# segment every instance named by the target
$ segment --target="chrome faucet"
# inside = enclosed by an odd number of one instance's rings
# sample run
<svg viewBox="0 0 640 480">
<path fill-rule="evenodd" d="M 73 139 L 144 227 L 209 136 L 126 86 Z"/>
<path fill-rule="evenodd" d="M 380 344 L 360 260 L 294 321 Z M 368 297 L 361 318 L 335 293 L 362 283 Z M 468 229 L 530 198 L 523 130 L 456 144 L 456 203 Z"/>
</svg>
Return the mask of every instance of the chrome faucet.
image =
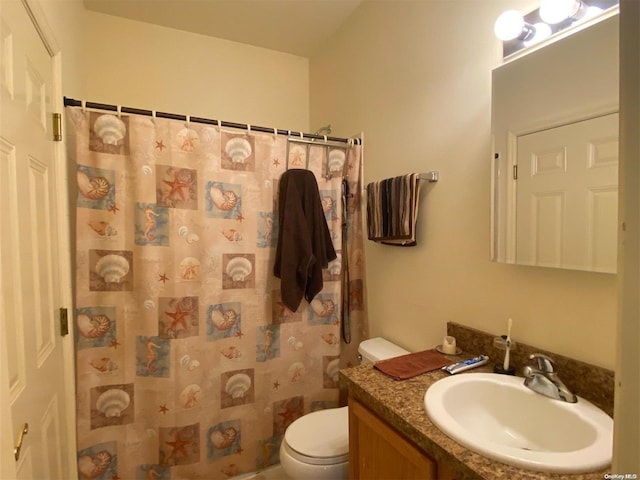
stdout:
<svg viewBox="0 0 640 480">
<path fill-rule="evenodd" d="M 551 398 L 571 403 L 576 403 L 577 399 L 576 395 L 572 393 L 560 379 L 554 371 L 554 363 L 552 359 L 546 355 L 539 353 L 534 353 L 529 356 L 529 360 L 535 360 L 538 367 L 530 366 L 525 366 L 523 372 L 525 379 L 524 385 L 536 392 Z"/>
</svg>

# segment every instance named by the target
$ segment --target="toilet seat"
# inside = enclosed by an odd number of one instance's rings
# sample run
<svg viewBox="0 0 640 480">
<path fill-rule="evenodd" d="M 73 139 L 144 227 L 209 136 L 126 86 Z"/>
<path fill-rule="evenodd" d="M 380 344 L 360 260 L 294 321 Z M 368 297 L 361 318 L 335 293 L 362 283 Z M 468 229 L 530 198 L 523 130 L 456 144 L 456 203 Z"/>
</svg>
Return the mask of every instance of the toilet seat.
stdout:
<svg viewBox="0 0 640 480">
<path fill-rule="evenodd" d="M 304 463 L 314 465 L 331 465 L 348 461 L 349 455 L 348 420 L 348 407 L 340 407 L 313 412 L 297 419 L 287 428 L 284 437 L 284 447 L 292 457 Z"/>
</svg>

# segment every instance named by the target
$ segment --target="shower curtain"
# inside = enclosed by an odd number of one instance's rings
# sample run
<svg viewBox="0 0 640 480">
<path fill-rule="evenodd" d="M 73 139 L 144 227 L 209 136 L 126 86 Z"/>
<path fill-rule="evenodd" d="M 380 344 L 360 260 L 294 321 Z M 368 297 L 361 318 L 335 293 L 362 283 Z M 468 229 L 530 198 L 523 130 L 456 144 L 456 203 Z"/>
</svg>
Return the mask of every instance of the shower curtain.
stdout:
<svg viewBox="0 0 640 480">
<path fill-rule="evenodd" d="M 364 276 L 361 197 L 362 187 L 362 146 L 345 144 L 344 148 L 293 144 L 281 135 L 136 115 L 120 115 L 68 107 L 67 116 L 74 132 L 69 154 L 76 164 L 77 184 L 76 239 L 76 335 L 78 470 L 80 479 L 223 479 L 276 464 L 284 431 L 292 421 L 310 411 L 339 405 L 338 368 L 356 364 L 357 344 L 368 335 L 364 301 Z M 277 206 L 278 179 L 287 168 L 307 168 L 315 173 L 327 221 L 338 256 L 324 272 L 324 288 L 309 305 L 305 300 L 296 313 L 288 310 L 280 303 L 279 281 L 272 273 L 278 229 Z M 342 255 L 341 228 L 341 184 L 344 172 L 352 192 L 347 201 L 350 345 L 340 341 Z"/>
</svg>

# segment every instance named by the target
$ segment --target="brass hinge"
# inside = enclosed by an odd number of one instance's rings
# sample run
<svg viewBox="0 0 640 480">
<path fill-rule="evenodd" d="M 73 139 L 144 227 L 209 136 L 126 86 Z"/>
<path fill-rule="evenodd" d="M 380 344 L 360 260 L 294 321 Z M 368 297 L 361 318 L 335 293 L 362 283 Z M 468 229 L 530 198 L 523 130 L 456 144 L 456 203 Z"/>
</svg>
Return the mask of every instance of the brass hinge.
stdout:
<svg viewBox="0 0 640 480">
<path fill-rule="evenodd" d="M 68 313 L 68 312 L 66 308 L 60 308 L 59 311 L 60 326 L 61 336 L 65 336 L 69 334 Z"/>
<path fill-rule="evenodd" d="M 53 140 L 55 141 L 62 141 L 62 118 L 60 113 L 52 113 L 52 118 Z"/>
<path fill-rule="evenodd" d="M 513 179 L 516 180 L 517 180 L 518 177 L 517 172 L 517 165 L 513 165 Z"/>
</svg>

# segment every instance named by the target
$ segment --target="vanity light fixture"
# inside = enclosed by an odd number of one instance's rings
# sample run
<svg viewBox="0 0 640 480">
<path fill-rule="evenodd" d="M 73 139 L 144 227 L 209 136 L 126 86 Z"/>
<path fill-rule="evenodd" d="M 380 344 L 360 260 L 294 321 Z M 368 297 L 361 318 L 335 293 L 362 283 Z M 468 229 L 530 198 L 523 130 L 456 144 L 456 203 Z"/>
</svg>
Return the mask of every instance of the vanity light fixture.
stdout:
<svg viewBox="0 0 640 480">
<path fill-rule="evenodd" d="M 603 12 L 602 8 L 596 5 L 590 5 L 581 0 L 541 0 L 539 10 L 541 19 L 548 24 L 557 24 L 569 19 L 575 21 L 583 21 L 597 16 Z"/>
<path fill-rule="evenodd" d="M 494 26 L 494 32 L 498 39 L 505 41 L 517 39 L 522 40 L 527 40 L 533 37 L 536 31 L 534 26 L 524 21 L 524 18 L 522 14 L 516 10 L 507 10 L 500 15 L 497 19 Z"/>
<path fill-rule="evenodd" d="M 524 39 L 523 43 L 525 47 L 529 47 L 549 38 L 552 34 L 552 30 L 550 26 L 543 22 L 539 22 L 534 24 L 535 34 L 529 39 Z"/>
<path fill-rule="evenodd" d="M 616 14 L 620 0 L 540 0 L 540 8 L 524 15 L 516 10 L 507 10 L 498 17 L 494 25 L 494 32 L 497 38 L 503 41 L 503 58 L 506 58 L 523 49 L 539 43 L 557 34 L 579 25 L 600 16 L 605 19 L 604 13 Z"/>
<path fill-rule="evenodd" d="M 578 19 L 586 12 L 587 7 L 582 0 L 540 0 L 540 6 L 539 11 L 541 19 L 548 24 L 555 25 L 569 18 Z"/>
</svg>

